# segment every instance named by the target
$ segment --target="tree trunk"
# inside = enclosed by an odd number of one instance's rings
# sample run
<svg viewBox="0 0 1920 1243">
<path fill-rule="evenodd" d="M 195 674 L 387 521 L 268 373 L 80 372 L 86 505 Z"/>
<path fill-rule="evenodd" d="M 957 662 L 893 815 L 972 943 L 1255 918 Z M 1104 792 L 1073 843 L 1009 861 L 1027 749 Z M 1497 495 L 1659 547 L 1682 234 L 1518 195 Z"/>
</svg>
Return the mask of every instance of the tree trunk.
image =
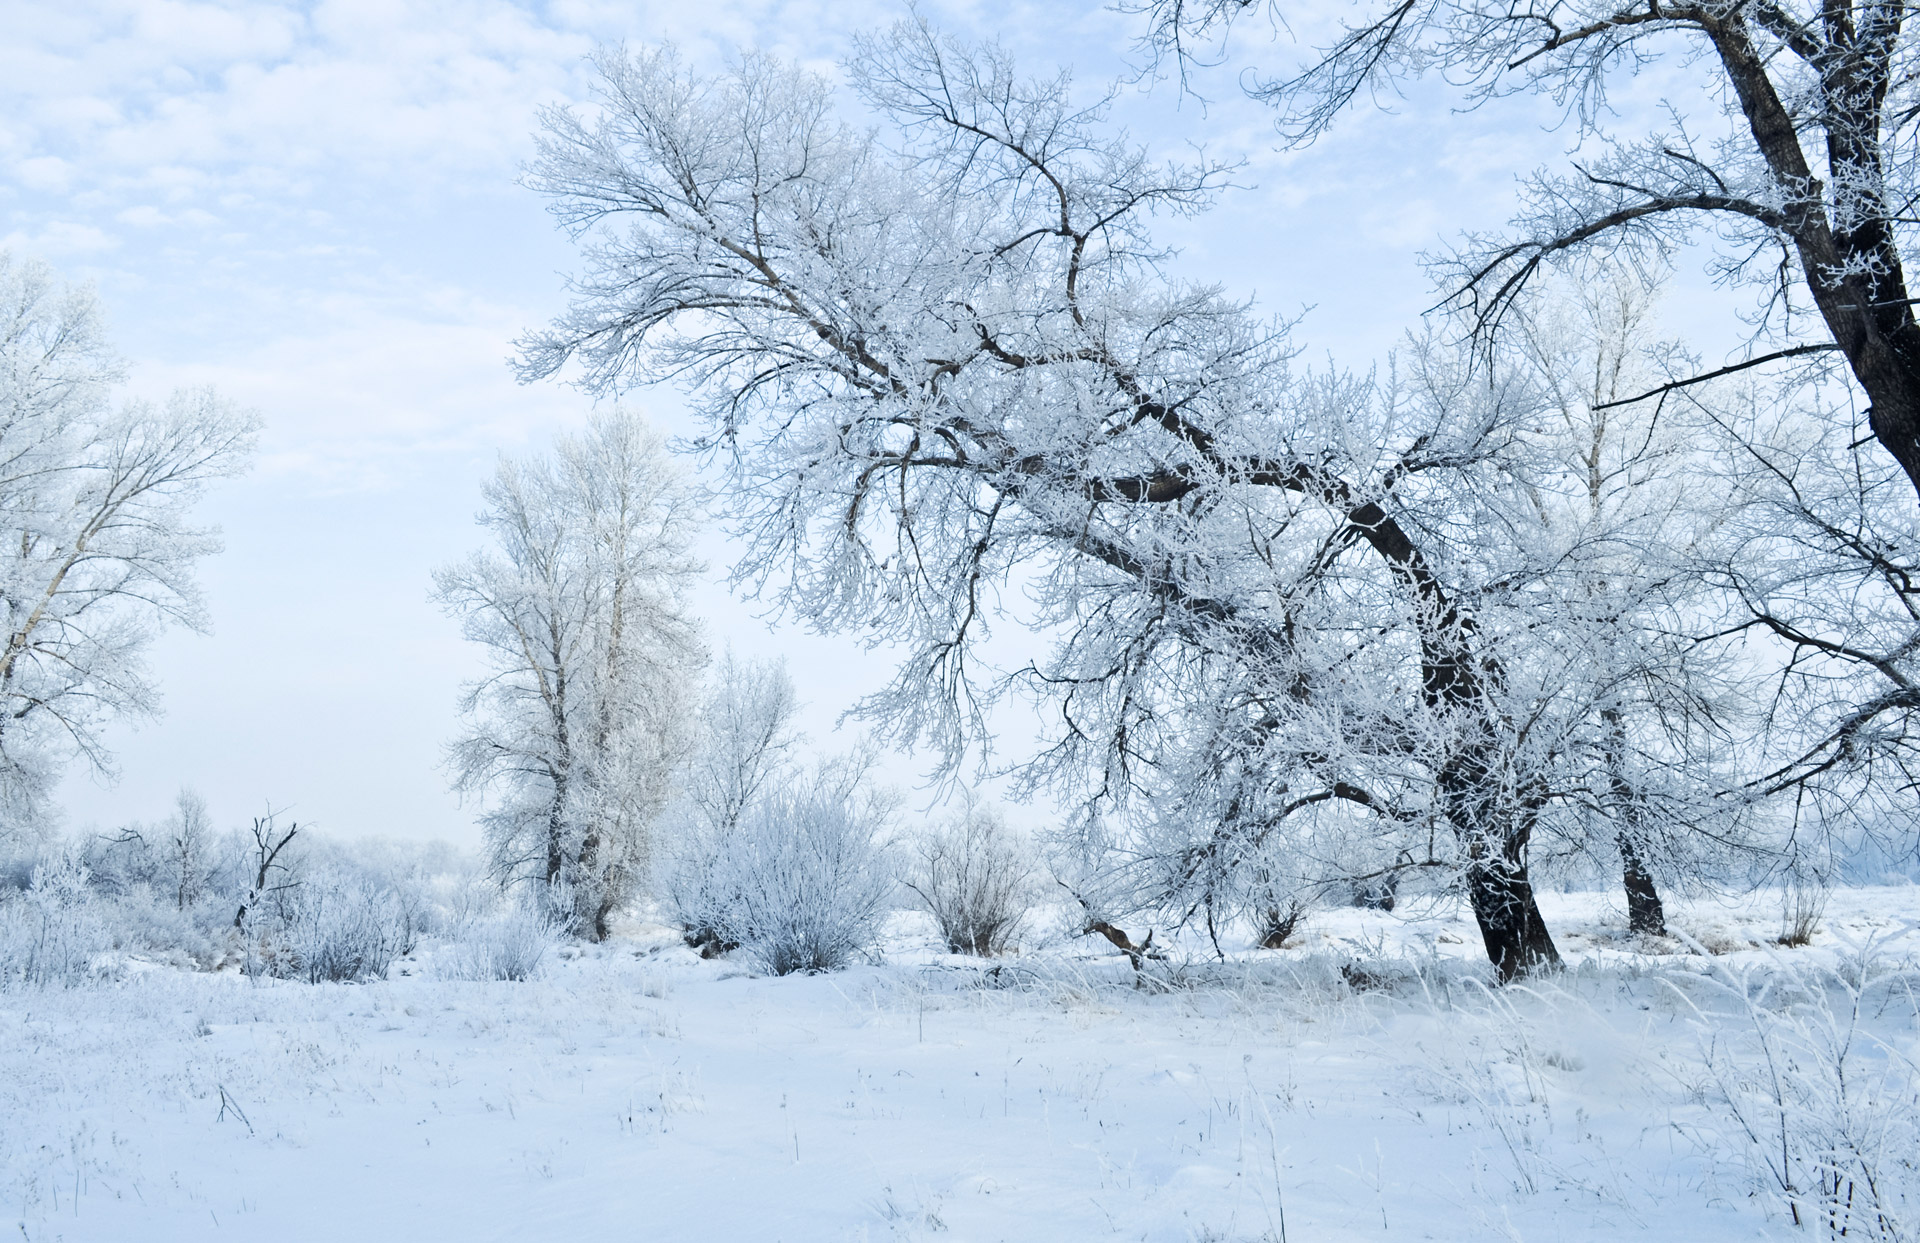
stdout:
<svg viewBox="0 0 1920 1243">
<path fill-rule="evenodd" d="M 1869 429 L 1920 492 L 1920 325 L 1916 323 L 1893 224 L 1906 210 L 1875 191 L 1845 219 L 1831 220 L 1820 199 L 1821 182 L 1807 161 L 1796 121 L 1768 73 L 1768 59 L 1742 18 L 1712 23 L 1707 29 L 1738 98 L 1756 145 L 1779 186 L 1800 187 L 1784 206 L 1785 230 L 1793 239 L 1806 285 L 1831 334 L 1869 400 Z M 1889 81 L 1891 40 L 1882 48 L 1840 58 L 1822 69 L 1828 104 L 1837 113 L 1825 127 L 1827 183 L 1860 193 L 1886 176 L 1881 114 Z"/>
<path fill-rule="evenodd" d="M 1464 875 L 1469 899 L 1488 955 L 1501 984 L 1560 965 L 1560 957 L 1537 905 L 1525 859 L 1531 825 L 1524 810 L 1502 806 L 1498 786 L 1481 747 L 1491 742 L 1466 746 L 1440 774 L 1439 784 L 1446 816 L 1470 859 Z"/>
<path fill-rule="evenodd" d="M 1471 864 L 1465 873 L 1469 896 L 1488 956 L 1502 984 L 1543 969 L 1560 965 L 1561 959 L 1539 911 L 1524 864 L 1513 865 L 1502 859 L 1489 859 Z"/>
<path fill-rule="evenodd" d="M 1911 337 L 1916 335 L 1909 323 L 1892 341 L 1873 349 L 1858 351 L 1864 357 L 1849 359 L 1869 398 L 1869 427 L 1880 444 L 1897 460 L 1915 487 L 1920 492 L 1920 368 L 1914 365 Z"/>
<path fill-rule="evenodd" d="M 1663 937 L 1666 933 L 1663 904 L 1657 891 L 1653 877 L 1647 869 L 1631 837 L 1624 830 L 1617 838 L 1623 869 L 1623 877 L 1628 909 L 1630 930 L 1635 933 Z"/>
<path fill-rule="evenodd" d="M 602 842 L 602 832 L 597 827 L 588 831 L 581 842 L 574 866 L 573 919 L 575 933 L 596 942 L 604 941 L 607 935 L 607 921 L 613 904 L 610 885 L 598 858 Z"/>
<path fill-rule="evenodd" d="M 1606 709 L 1601 715 L 1608 728 L 1606 739 L 1606 764 L 1619 827 L 1615 839 L 1622 863 L 1623 883 L 1627 901 L 1630 932 L 1663 937 L 1666 932 L 1663 906 L 1653 878 L 1639 850 L 1642 820 L 1640 800 L 1626 774 L 1626 726 L 1622 715 L 1617 709 Z"/>
<path fill-rule="evenodd" d="M 564 775 L 555 774 L 547 819 L 545 881 L 550 888 L 560 879 L 566 863 L 565 836 L 565 806 L 567 798 L 567 781 Z"/>
</svg>

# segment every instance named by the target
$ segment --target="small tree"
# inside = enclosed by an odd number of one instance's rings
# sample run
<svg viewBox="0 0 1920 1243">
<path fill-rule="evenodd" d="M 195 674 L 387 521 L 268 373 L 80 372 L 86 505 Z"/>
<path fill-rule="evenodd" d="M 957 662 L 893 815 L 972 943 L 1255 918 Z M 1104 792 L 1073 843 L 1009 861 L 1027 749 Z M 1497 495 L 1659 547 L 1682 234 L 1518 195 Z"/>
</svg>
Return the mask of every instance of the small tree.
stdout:
<svg viewBox="0 0 1920 1243">
<path fill-rule="evenodd" d="M 211 826 L 204 800 L 194 791 L 182 789 L 177 796 L 175 813 L 164 826 L 167 838 L 169 875 L 177 908 L 184 909 L 196 903 L 205 894 L 210 870 Z"/>
<path fill-rule="evenodd" d="M 435 572 L 436 598 L 486 654 L 491 671 L 468 687 L 461 703 L 470 729 L 450 746 L 455 788 L 495 797 L 484 818 L 495 869 L 503 880 L 529 879 L 568 896 L 572 932 L 603 939 L 611 912 L 647 874 L 651 830 L 691 738 L 690 690 L 705 655 L 684 596 L 700 566 L 688 553 L 699 506 L 667 459 L 662 440 L 635 415 L 618 409 L 593 419 L 585 436 L 560 436 L 550 457 L 503 461 L 483 491 L 486 505 L 478 520 L 493 536 L 494 548 Z"/>
<path fill-rule="evenodd" d="M 729 649 L 714 671 L 713 684 L 701 713 L 700 736 L 686 778 L 686 794 L 697 819 L 710 832 L 729 833 L 743 814 L 782 774 L 790 771 L 793 753 L 800 741 L 792 726 L 799 705 L 790 675 L 782 660 L 739 660 Z"/>
</svg>

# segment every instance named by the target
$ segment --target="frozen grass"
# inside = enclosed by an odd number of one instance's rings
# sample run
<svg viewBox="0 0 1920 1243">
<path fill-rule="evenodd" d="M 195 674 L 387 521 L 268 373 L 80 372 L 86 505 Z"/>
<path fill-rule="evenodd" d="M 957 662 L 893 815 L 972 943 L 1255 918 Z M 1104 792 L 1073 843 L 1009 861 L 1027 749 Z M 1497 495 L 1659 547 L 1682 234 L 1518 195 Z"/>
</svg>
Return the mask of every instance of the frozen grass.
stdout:
<svg viewBox="0 0 1920 1243">
<path fill-rule="evenodd" d="M 1180 1243 L 1355 1239 L 1826 1238 L 1837 1153 L 1849 1135 L 1895 1142 L 1912 1117 L 1915 990 L 1899 983 L 1920 951 L 1920 889 L 1835 890 L 1810 948 L 1778 947 L 1778 894 L 1724 907 L 1675 905 L 1673 924 L 1710 953 L 1633 940 L 1599 898 L 1554 896 L 1547 907 L 1574 968 L 1526 988 L 1489 989 L 1468 921 L 1452 908 L 1317 912 L 1298 949 L 1169 960 L 1156 986 L 1138 987 L 1124 959 L 1090 940 L 1063 942 L 993 964 L 947 955 L 925 916 L 894 918 L 887 966 L 775 979 L 695 956 L 664 929 L 634 929 L 603 946 L 561 949 L 538 979 L 521 983 L 444 980 L 431 946 L 380 983 L 315 985 L 122 964 L 117 984 L 0 995 L 0 1212 L 25 1240 L 273 1238 L 963 1240 L 1142 1239 Z M 1802 1074 L 1776 1094 L 1760 1077 L 1769 1040 Z M 1771 1178 L 1772 1136 L 1785 1118 L 1794 1200 Z M 1831 1053 L 1854 1057 L 1852 1106 L 1834 1098 Z M 1882 1160 L 1887 1194 L 1911 1190 L 1910 1173 Z M 1877 1237 L 1856 1212 L 1847 1238 Z"/>
</svg>

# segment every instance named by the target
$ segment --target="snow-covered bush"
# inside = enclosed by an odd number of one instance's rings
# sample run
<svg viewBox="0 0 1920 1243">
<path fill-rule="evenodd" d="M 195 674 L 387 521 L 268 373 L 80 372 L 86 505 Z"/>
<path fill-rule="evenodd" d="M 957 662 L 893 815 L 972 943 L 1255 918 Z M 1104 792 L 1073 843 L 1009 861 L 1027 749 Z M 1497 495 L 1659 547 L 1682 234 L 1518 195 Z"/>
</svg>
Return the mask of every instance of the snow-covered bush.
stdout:
<svg viewBox="0 0 1920 1243">
<path fill-rule="evenodd" d="M 977 807 L 955 822 L 927 830 L 914 842 L 915 861 L 904 881 L 931 913 L 951 952 L 991 957 L 1009 950 L 1031 905 L 1032 860 L 1024 844 L 1009 831 L 998 811 Z"/>
<path fill-rule="evenodd" d="M 1717 965 L 1709 978 L 1720 994 L 1702 1007 L 1699 1024 L 1711 1087 L 1704 1095 L 1718 1122 L 1706 1139 L 1713 1147 L 1746 1151 L 1756 1193 L 1773 1198 L 1793 1225 L 1822 1231 L 1829 1237 L 1892 1243 L 1920 1243 L 1920 1073 L 1913 1046 L 1899 1048 L 1873 1035 L 1866 1023 L 1893 1008 L 1912 1010 L 1918 976 L 1909 964 L 1889 967 L 1870 944 L 1859 948 L 1837 969 L 1783 962 L 1743 969 Z"/>
<path fill-rule="evenodd" d="M 832 798 L 813 790 L 791 798 L 774 798 L 746 819 L 738 849 L 727 869 L 735 899 L 720 924 L 725 937 L 743 946 L 774 974 L 837 969 L 875 944 L 885 903 L 893 888 L 893 868 L 879 839 L 880 823 L 849 800 Z"/>
<path fill-rule="evenodd" d="M 235 948 L 231 909 L 222 902 L 205 900 L 185 908 L 176 905 L 174 892 L 156 893 L 143 886 L 115 895 L 95 895 L 94 906 L 114 949 L 136 954 L 158 956 L 179 965 L 208 970 L 218 967 Z"/>
<path fill-rule="evenodd" d="M 342 843 L 298 833 L 297 826 L 277 827 L 269 816 L 255 821 L 251 841 L 242 836 L 237 847 L 241 863 L 232 881 L 237 921 L 249 973 L 313 981 L 381 978 L 396 958 L 412 953 L 424 932 L 445 928 L 448 918 L 434 868 L 447 868 L 461 874 L 454 884 L 464 884 L 473 867 L 447 846 L 373 841 Z"/>
<path fill-rule="evenodd" d="M 107 948 L 107 933 L 94 907 L 87 868 L 70 852 L 35 867 L 27 891 L 0 895 L 0 990 L 16 987 L 66 987 L 86 980 L 92 957 Z"/>
<path fill-rule="evenodd" d="M 422 932 L 428 935 L 457 940 L 475 922 L 495 913 L 501 902 L 501 887 L 496 879 L 487 875 L 484 866 L 478 858 L 454 860 L 446 867 L 427 876 L 424 881 L 425 911 L 421 920 Z"/>
<path fill-rule="evenodd" d="M 267 974 L 313 982 L 384 978 L 393 960 L 405 950 L 408 930 L 403 904 L 394 890 L 363 876 L 329 871 L 311 875 L 281 894 L 271 908 L 259 913 L 259 966 Z"/>
<path fill-rule="evenodd" d="M 1286 947 L 1298 931 L 1309 910 L 1307 900 L 1301 895 L 1275 896 L 1271 903 L 1257 906 L 1253 909 L 1255 943 L 1265 949 L 1280 949 Z"/>
<path fill-rule="evenodd" d="M 537 976 L 549 951 L 558 945 L 564 923 L 541 903 L 529 901 L 510 904 L 491 914 L 469 920 L 435 960 L 438 973 L 449 979 L 492 981 L 524 981 Z"/>
<path fill-rule="evenodd" d="M 1803 947 L 1809 945 L 1818 931 L 1829 895 L 1828 887 L 1821 877 L 1789 876 L 1782 889 L 1781 931 L 1776 939 L 1778 944 L 1789 947 Z"/>
<path fill-rule="evenodd" d="M 858 759 L 825 763 L 808 779 L 797 778 L 752 803 L 729 830 L 690 831 L 677 843 L 663 870 L 660 886 L 669 908 L 690 933 L 707 936 L 716 949 L 744 948 L 773 974 L 836 969 L 875 944 L 884 907 L 895 886 L 892 860 L 882 832 L 892 803 L 867 786 L 868 764 Z"/>
<path fill-rule="evenodd" d="M 741 835 L 738 824 L 730 831 L 676 817 L 671 845 L 661 853 L 654 883 L 669 917 L 681 927 L 685 943 L 706 958 L 738 949 L 725 930 L 727 913 L 736 900 L 725 869 L 734 841 Z"/>
<path fill-rule="evenodd" d="M 783 663 L 767 660 L 741 660 L 729 650 L 716 666 L 702 709 L 698 742 L 677 796 L 665 820 L 664 846 L 656 867 L 655 888 L 670 914 L 682 925 L 686 942 L 706 957 L 735 949 L 717 923 L 726 901 L 716 870 L 744 815 L 776 785 L 797 779 L 791 758 L 800 741 L 792 726 L 798 699 Z"/>
</svg>

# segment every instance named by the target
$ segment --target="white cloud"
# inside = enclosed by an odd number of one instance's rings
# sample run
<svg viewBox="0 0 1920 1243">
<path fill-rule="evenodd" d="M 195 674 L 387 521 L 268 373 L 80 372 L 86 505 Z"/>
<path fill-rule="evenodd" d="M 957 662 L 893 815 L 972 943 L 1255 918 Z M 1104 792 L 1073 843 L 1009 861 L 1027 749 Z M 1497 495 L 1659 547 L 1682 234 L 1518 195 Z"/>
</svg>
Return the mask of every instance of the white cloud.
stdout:
<svg viewBox="0 0 1920 1243">
<path fill-rule="evenodd" d="M 60 191 L 67 187 L 73 167 L 65 160 L 55 156 L 39 156 L 21 160 L 15 167 L 15 173 L 23 185 L 32 190 L 49 191 Z"/>
<path fill-rule="evenodd" d="M 261 411 L 267 423 L 259 470 L 302 489 L 326 491 L 387 488 L 403 482 L 418 487 L 420 465 L 491 454 L 495 446 L 524 443 L 557 424 L 578 421 L 587 406 L 583 398 L 553 386 L 521 387 L 505 366 L 511 338 L 525 326 L 521 312 L 442 288 L 403 303 L 342 293 L 307 302 L 292 316 L 305 322 L 302 330 L 198 361 L 135 360 L 135 388 L 153 393 L 188 384 L 211 384 L 227 395 Z"/>
<path fill-rule="evenodd" d="M 17 230 L 0 239 L 0 249 L 54 259 L 93 255 L 116 248 L 121 244 L 120 239 L 94 226 L 66 220 L 51 220 L 30 231 Z"/>
</svg>

